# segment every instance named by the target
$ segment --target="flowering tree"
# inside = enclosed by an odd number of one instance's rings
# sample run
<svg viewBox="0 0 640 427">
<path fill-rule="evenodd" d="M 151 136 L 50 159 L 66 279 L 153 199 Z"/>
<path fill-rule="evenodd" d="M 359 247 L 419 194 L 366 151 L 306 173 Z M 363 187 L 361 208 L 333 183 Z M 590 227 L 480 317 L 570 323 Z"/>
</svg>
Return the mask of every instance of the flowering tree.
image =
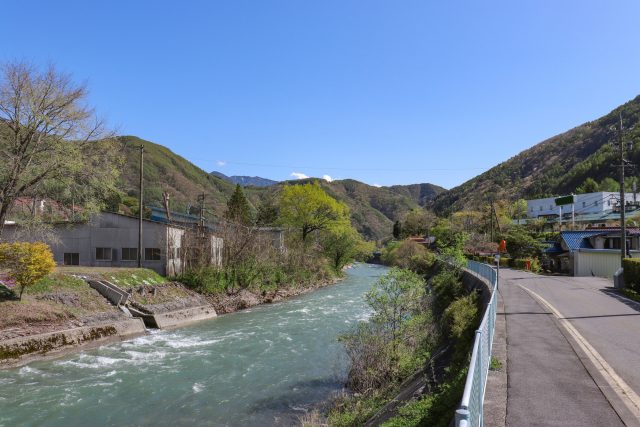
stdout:
<svg viewBox="0 0 640 427">
<path fill-rule="evenodd" d="M 0 243 L 0 268 L 7 270 L 7 278 L 18 286 L 20 286 L 19 298 L 21 299 L 25 288 L 32 285 L 52 272 L 55 267 L 55 263 L 53 259 L 53 255 L 50 249 L 46 244 L 39 242 L 34 243 L 24 242 L 17 242 L 15 243 Z"/>
</svg>

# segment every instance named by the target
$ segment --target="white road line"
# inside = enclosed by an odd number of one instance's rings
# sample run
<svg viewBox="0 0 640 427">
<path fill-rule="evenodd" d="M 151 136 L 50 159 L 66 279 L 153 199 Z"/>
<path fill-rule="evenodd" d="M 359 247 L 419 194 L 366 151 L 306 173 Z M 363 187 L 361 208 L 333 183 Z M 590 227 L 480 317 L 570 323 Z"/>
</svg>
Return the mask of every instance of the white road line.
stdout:
<svg viewBox="0 0 640 427">
<path fill-rule="evenodd" d="M 640 397 L 615 371 L 597 351 L 588 342 L 564 316 L 547 301 L 542 297 L 533 291 L 521 285 L 518 285 L 550 310 L 556 317 L 561 324 L 574 339 L 596 368 L 605 379 L 612 389 L 620 398 L 635 417 L 640 421 Z"/>
</svg>

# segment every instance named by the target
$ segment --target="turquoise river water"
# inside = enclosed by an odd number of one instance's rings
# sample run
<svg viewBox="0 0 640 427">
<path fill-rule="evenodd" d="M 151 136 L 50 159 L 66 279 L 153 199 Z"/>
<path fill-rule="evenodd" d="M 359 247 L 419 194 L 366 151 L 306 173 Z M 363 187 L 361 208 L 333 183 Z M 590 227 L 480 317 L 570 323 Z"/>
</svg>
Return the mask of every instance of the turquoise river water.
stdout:
<svg viewBox="0 0 640 427">
<path fill-rule="evenodd" d="M 366 320 L 370 313 L 362 297 L 377 278 L 387 270 L 383 267 L 360 264 L 348 271 L 346 279 L 338 284 L 276 304 L 260 306 L 173 331 L 158 331 L 143 337 L 50 361 L 36 362 L 20 368 L 0 372 L 0 426 L 202 426 L 254 426 L 291 425 L 311 407 L 342 388 L 348 367 L 346 356 L 336 337 L 360 320 Z"/>
</svg>

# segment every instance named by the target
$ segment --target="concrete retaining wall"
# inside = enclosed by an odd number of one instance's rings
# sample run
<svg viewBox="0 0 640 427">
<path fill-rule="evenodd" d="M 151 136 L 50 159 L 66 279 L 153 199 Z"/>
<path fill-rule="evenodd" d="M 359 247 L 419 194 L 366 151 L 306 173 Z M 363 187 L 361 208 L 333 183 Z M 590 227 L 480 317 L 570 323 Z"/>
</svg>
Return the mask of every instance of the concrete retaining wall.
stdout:
<svg viewBox="0 0 640 427">
<path fill-rule="evenodd" d="M 35 360 L 39 360 L 57 357 L 79 349 L 86 349 L 142 335 L 147 332 L 141 319 L 129 319 L 93 326 L 89 326 L 11 339 L 0 342 L 0 369 L 20 366 Z"/>
<path fill-rule="evenodd" d="M 213 306 L 209 305 L 204 305 L 206 306 L 194 307 L 158 314 L 154 314 L 153 317 L 157 328 L 164 329 L 176 328 L 199 321 L 217 317 L 217 314 Z"/>
<path fill-rule="evenodd" d="M 128 294 L 116 286 L 106 281 L 88 280 L 89 285 L 96 290 L 113 304 L 117 306 L 125 305 L 128 299 Z"/>
</svg>

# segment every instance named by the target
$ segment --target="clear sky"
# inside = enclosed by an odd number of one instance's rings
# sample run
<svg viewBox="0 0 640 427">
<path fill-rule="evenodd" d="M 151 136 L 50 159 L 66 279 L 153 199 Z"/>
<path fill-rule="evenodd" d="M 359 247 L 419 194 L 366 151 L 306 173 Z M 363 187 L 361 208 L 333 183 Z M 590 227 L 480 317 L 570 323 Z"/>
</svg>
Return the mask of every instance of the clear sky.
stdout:
<svg viewBox="0 0 640 427">
<path fill-rule="evenodd" d="M 356 179 L 372 184 L 385 185 L 430 182 L 451 188 L 544 139 L 602 115 L 640 93 L 640 1 L 610 1 L 511 0 L 499 1 L 300 1 L 233 0 L 223 1 L 59 1 L 4 1 L 0 29 L 0 60 L 26 59 L 37 64 L 53 63 L 90 87 L 92 103 L 121 134 L 135 135 L 166 146 L 208 171 L 217 170 L 229 175 L 257 175 L 278 180 L 291 179 L 293 173 Z"/>
</svg>

